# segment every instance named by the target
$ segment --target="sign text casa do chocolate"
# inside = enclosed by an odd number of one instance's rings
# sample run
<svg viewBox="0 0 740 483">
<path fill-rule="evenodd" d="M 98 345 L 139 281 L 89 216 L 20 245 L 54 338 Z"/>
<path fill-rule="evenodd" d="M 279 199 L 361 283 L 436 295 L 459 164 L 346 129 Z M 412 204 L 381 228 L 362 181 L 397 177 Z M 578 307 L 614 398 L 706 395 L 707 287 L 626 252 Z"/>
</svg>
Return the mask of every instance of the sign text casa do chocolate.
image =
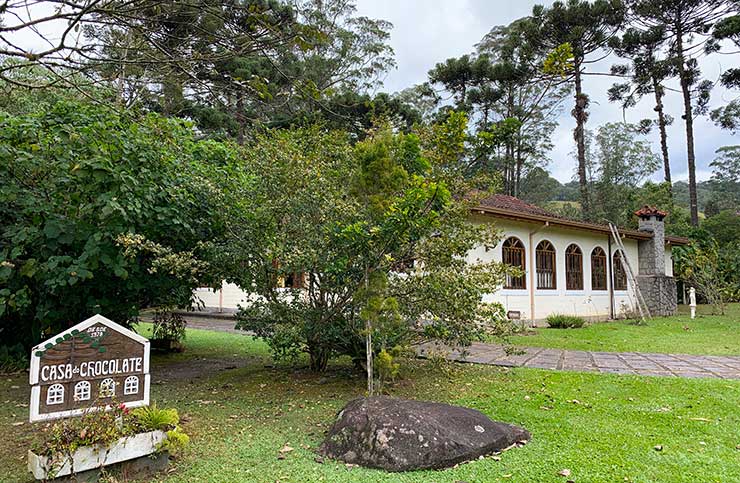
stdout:
<svg viewBox="0 0 740 483">
<path fill-rule="evenodd" d="M 30 421 L 39 421 L 79 415 L 92 408 L 124 403 L 129 407 L 149 405 L 150 380 L 149 369 L 149 340 L 100 315 L 96 315 L 33 348 L 31 356 L 30 383 L 32 387 L 30 407 Z"/>
</svg>

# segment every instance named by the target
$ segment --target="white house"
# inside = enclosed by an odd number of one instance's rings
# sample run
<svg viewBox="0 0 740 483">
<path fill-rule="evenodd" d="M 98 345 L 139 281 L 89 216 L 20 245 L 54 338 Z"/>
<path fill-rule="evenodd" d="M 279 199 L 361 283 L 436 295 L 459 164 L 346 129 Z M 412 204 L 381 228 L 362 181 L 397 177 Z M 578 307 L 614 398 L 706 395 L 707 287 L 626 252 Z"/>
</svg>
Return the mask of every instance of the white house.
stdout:
<svg viewBox="0 0 740 483">
<path fill-rule="evenodd" d="M 517 277 L 509 276 L 501 290 L 485 297 L 485 301 L 499 301 L 511 316 L 534 322 L 543 320 L 550 314 L 570 314 L 596 319 L 618 318 L 635 312 L 634 290 L 607 225 L 588 223 L 567 219 L 513 197 L 504 195 L 494 195 L 481 201 L 471 214 L 471 223 L 494 223 L 502 235 L 499 244 L 490 251 L 481 246 L 468 254 L 468 261 L 502 261 L 521 269 L 523 276 Z M 640 230 L 619 230 L 629 263 L 635 273 L 640 288 L 652 315 L 668 315 L 675 312 L 677 301 L 672 266 L 672 246 L 686 244 L 688 239 L 664 235 L 663 219 L 667 214 L 656 209 L 646 207 L 636 213 L 640 220 Z M 234 284 L 224 284 L 221 290 L 198 289 L 195 294 L 205 306 L 223 311 L 236 308 L 247 301 L 249 295 Z"/>
<path fill-rule="evenodd" d="M 518 277 L 508 277 L 502 290 L 488 296 L 486 301 L 496 301 L 521 319 L 539 321 L 551 314 L 570 314 L 597 319 L 616 318 L 635 312 L 635 297 L 633 285 L 628 279 L 625 265 L 611 235 L 609 226 L 566 219 L 511 196 L 495 195 L 481 201 L 471 217 L 474 223 L 495 223 L 501 233 L 501 242 L 491 251 L 481 247 L 469 253 L 469 262 L 497 260 L 519 267 L 525 275 Z M 652 315 L 668 315 L 675 312 L 677 303 L 675 282 L 673 278 L 672 246 L 686 244 L 688 239 L 664 235 L 663 220 L 667 214 L 653 208 L 646 207 L 635 213 L 639 219 L 639 230 L 619 230 L 629 263 Z"/>
</svg>

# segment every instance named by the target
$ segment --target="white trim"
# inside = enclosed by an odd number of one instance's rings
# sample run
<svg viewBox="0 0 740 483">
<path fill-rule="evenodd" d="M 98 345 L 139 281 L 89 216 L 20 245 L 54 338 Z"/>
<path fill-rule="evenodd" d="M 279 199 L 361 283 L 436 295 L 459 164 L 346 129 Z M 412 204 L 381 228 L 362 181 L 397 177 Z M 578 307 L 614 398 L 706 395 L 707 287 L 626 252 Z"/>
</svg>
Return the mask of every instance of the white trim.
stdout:
<svg viewBox="0 0 740 483">
<path fill-rule="evenodd" d="M 40 367 L 39 357 L 34 354 L 37 351 L 45 349 L 45 345 L 49 343 L 56 344 L 56 339 L 63 337 L 68 334 L 71 336 L 74 330 L 81 332 L 95 324 L 99 323 L 115 331 L 144 345 L 144 372 L 149 373 L 149 340 L 142 336 L 114 322 L 99 314 L 97 314 L 80 323 L 34 346 L 31 352 L 31 359 L 29 377 L 29 383 L 32 385 L 38 384 L 38 379 Z"/>
<path fill-rule="evenodd" d="M 29 422 L 35 422 L 81 415 L 90 412 L 103 410 L 108 411 L 114 408 L 112 406 L 84 408 L 61 411 L 51 413 L 39 414 L 38 404 L 32 403 L 37 399 L 33 399 L 30 410 Z M 123 402 L 128 408 L 135 408 L 149 405 L 149 395 L 147 391 L 144 399 L 135 401 Z M 32 389 L 32 395 L 37 389 L 40 395 L 40 386 L 34 386 Z M 148 386 L 149 375 L 147 375 L 147 388 Z"/>
</svg>

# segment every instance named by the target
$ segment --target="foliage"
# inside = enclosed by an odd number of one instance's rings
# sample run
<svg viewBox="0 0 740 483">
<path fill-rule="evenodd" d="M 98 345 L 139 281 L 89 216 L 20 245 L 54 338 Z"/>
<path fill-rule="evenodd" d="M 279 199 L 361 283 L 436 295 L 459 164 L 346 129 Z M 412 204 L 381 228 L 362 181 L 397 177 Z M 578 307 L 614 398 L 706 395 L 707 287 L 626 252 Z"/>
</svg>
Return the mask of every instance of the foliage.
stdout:
<svg viewBox="0 0 740 483">
<path fill-rule="evenodd" d="M 227 144 L 195 140 L 188 124 L 151 115 L 141 116 L 134 112 L 122 114 L 100 106 L 64 100 L 47 111 L 19 116 L 0 115 L 0 325 L 9 343 L 20 342 L 27 346 L 99 311 L 125 325 L 136 319 L 139 308 L 157 304 L 189 305 L 194 286 L 209 282 L 204 273 L 207 266 L 194 260 L 208 253 L 209 243 L 223 236 L 229 183 L 243 179 L 233 168 L 236 151 Z"/>
<path fill-rule="evenodd" d="M 729 247 L 735 243 L 740 242 L 740 216 L 736 210 L 726 210 L 708 218 L 701 223 L 701 228 L 707 231 L 719 243 L 721 247 Z"/>
<path fill-rule="evenodd" d="M 724 275 L 719 244 L 713 239 L 709 238 L 700 243 L 694 242 L 687 246 L 674 248 L 677 272 L 678 277 L 686 282 L 689 286 L 693 286 L 701 296 L 705 297 L 717 313 L 724 314 L 726 304 L 733 288 Z"/>
<path fill-rule="evenodd" d="M 186 334 L 185 329 L 186 325 L 186 321 L 182 315 L 173 311 L 171 308 L 165 308 L 159 307 L 156 311 L 153 321 L 152 339 L 162 339 L 174 341 L 180 341 L 184 340 Z"/>
<path fill-rule="evenodd" d="M 587 163 L 593 207 L 592 220 L 597 221 L 608 221 L 624 226 L 632 223 L 632 213 L 636 207 L 633 203 L 639 191 L 639 185 L 659 167 L 660 161 L 653 152 L 650 143 L 641 137 L 636 126 L 623 123 L 608 123 L 599 127 L 595 136 L 588 135 L 586 140 L 587 154 Z M 620 203 L 613 202 L 621 199 Z"/>
<path fill-rule="evenodd" d="M 365 139 L 352 147 L 341 134 L 313 129 L 268 133 L 251 147 L 247 162 L 250 170 L 261 173 L 262 181 L 245 197 L 253 201 L 236 222 L 232 232 L 241 234 L 222 249 L 229 279 L 244 287 L 253 287 L 257 296 L 240 309 L 238 326 L 266 339 L 277 357 L 294 357 L 308 351 L 314 371 L 324 370 L 330 358 L 347 354 L 360 366 L 365 356 L 366 324 L 372 328 L 373 352 L 407 343 L 420 332 L 417 324 L 423 320 L 425 333 L 466 345 L 493 327 L 494 313 L 480 306 L 482 294 L 493 292 L 501 281 L 498 263 L 466 265 L 464 255 L 475 246 L 496 244 L 491 228 L 467 223 L 470 200 L 452 193 L 468 194 L 470 187 L 454 168 L 466 138 L 464 118 L 451 116 L 448 122 L 418 133 L 396 134 L 382 124 Z M 304 279 L 303 288 L 281 288 L 281 278 Z"/>
<path fill-rule="evenodd" d="M 0 373 L 8 373 L 22 370 L 28 367 L 28 357 L 26 349 L 22 344 L 18 343 L 14 345 L 0 345 Z"/>
<path fill-rule="evenodd" d="M 478 43 L 474 54 L 450 59 L 436 65 L 428 74 L 430 86 L 440 85 L 455 98 L 455 109 L 467 113 L 476 121 L 475 126 L 478 137 L 485 137 L 490 132 L 498 136 L 499 142 L 479 145 L 470 156 L 469 170 L 476 173 L 501 173 L 503 193 L 515 196 L 520 195 L 522 181 L 530 171 L 546 164 L 548 152 L 552 149 L 551 137 L 561 104 L 568 92 L 559 86 L 561 80 L 555 75 L 537 72 L 543 56 L 526 41 L 526 21 L 521 20 L 506 26 L 496 26 Z M 434 100 L 439 103 L 441 98 L 434 92 Z"/>
<path fill-rule="evenodd" d="M 120 439 L 140 433 L 158 430 L 166 431 L 167 437 L 159 449 L 175 452 L 187 445 L 189 438 L 178 427 L 179 420 L 176 409 L 157 409 L 156 405 L 141 407 L 131 412 L 123 403 L 112 406 L 109 410 L 99 410 L 95 403 L 81 417 L 64 419 L 47 427 L 48 435 L 33 448 L 34 453 L 48 457 L 50 465 L 47 471 L 52 475 L 62 467 L 66 460 L 70 459 L 77 449 L 91 446 L 108 447 Z M 174 440 L 168 442 L 171 433 Z"/>
<path fill-rule="evenodd" d="M 550 328 L 555 328 L 559 329 L 566 328 L 579 328 L 584 327 L 585 321 L 582 317 L 570 315 L 560 314 L 552 314 L 547 317 L 547 322 Z"/>
<path fill-rule="evenodd" d="M 547 54 L 549 62 L 542 67 L 562 76 L 568 66 L 573 65 L 568 72 L 568 80 L 572 80 L 574 103 L 571 113 L 577 123 L 574 132 L 576 147 L 581 206 L 584 218 L 589 220 L 593 217 L 588 189 L 585 130 L 585 125 L 588 119 L 589 96 L 583 91 L 582 79 L 589 65 L 600 60 L 591 57 L 605 47 L 622 25 L 626 11 L 622 0 L 597 0 L 593 2 L 582 0 L 569 0 L 565 2 L 557 0 L 548 8 L 541 5 L 535 6 L 526 28 L 528 42 L 536 49 Z"/>
<path fill-rule="evenodd" d="M 145 431 L 153 431 L 157 430 L 168 431 L 176 428 L 179 423 L 179 416 L 177 410 L 173 408 L 166 409 L 158 408 L 155 402 L 150 405 L 135 409 L 132 412 L 141 428 Z"/>
<path fill-rule="evenodd" d="M 178 427 L 177 428 L 166 431 L 166 438 L 159 447 L 159 451 L 166 451 L 171 454 L 176 455 L 182 452 L 190 443 L 190 437 Z"/>
</svg>

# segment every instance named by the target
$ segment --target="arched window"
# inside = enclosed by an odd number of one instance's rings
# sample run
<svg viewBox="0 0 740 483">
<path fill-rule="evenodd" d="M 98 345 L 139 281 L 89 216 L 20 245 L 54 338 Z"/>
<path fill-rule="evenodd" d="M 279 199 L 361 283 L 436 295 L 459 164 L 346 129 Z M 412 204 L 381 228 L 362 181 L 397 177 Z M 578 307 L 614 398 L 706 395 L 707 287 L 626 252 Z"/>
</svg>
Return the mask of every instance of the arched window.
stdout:
<svg viewBox="0 0 740 483">
<path fill-rule="evenodd" d="M 82 401 L 89 400 L 91 396 L 91 384 L 87 381 L 80 381 L 75 385 L 74 390 L 74 401 Z"/>
<path fill-rule="evenodd" d="M 536 263 L 537 289 L 556 289 L 556 251 L 552 244 L 548 241 L 543 240 L 536 246 Z"/>
<path fill-rule="evenodd" d="M 627 290 L 627 276 L 625 268 L 623 264 L 622 256 L 620 249 L 614 253 L 613 258 L 613 264 L 614 290 L 618 290 L 623 291 Z"/>
<path fill-rule="evenodd" d="M 603 249 L 599 247 L 593 249 L 591 256 L 591 272 L 592 290 L 599 290 L 597 291 L 607 290 L 607 257 Z"/>
<path fill-rule="evenodd" d="M 48 388 L 47 393 L 46 404 L 49 405 L 62 404 L 64 401 L 64 396 L 65 390 L 63 384 L 53 384 Z"/>
<path fill-rule="evenodd" d="M 566 290 L 584 290 L 583 275 L 583 257 L 581 249 L 576 244 L 572 244 L 567 247 L 565 255 L 566 285 Z"/>
<path fill-rule="evenodd" d="M 115 388 L 116 384 L 114 380 L 110 378 L 106 378 L 100 383 L 99 390 L 99 398 L 107 398 L 115 396 Z"/>
<path fill-rule="evenodd" d="M 504 241 L 502 248 L 502 262 L 519 269 L 523 272 L 525 269 L 525 249 L 523 244 L 518 238 L 510 237 Z M 525 289 L 526 286 L 524 273 L 519 276 L 515 276 L 508 274 L 506 276 L 505 288 L 510 289 Z"/>
<path fill-rule="evenodd" d="M 128 395 L 137 394 L 139 390 L 139 378 L 136 376 L 130 376 L 125 379 L 124 384 L 124 395 Z"/>
</svg>

